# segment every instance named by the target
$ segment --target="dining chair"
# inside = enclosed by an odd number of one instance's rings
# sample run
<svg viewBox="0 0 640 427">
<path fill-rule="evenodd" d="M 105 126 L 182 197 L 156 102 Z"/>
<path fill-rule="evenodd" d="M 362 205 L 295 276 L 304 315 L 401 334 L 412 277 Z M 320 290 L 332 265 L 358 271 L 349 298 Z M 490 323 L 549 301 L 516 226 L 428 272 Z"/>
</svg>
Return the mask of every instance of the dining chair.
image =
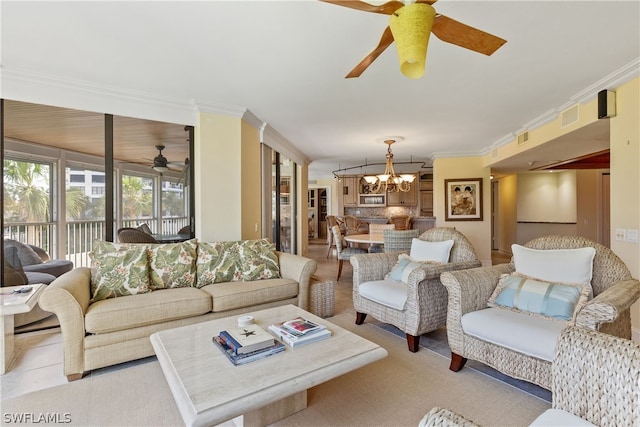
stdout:
<svg viewBox="0 0 640 427">
<path fill-rule="evenodd" d="M 332 248 L 335 249 L 336 247 L 333 236 L 332 227 L 338 225 L 336 216 L 332 215 L 326 215 L 327 233 L 327 240 L 328 246 L 327 259 L 332 252 Z"/>
<path fill-rule="evenodd" d="M 395 230 L 395 224 L 386 224 L 370 223 L 369 226 L 369 234 L 377 234 L 383 237 L 383 230 Z M 371 253 L 377 253 L 384 252 L 384 246 L 379 244 L 371 244 L 368 250 L 370 254 Z"/>
<path fill-rule="evenodd" d="M 337 255 L 338 261 L 338 265 L 337 282 L 340 278 L 344 260 L 350 260 L 351 256 L 359 254 L 366 254 L 367 252 L 365 249 L 348 247 L 345 242 L 342 233 L 338 225 L 332 227 L 332 231 L 336 248 Z"/>
<path fill-rule="evenodd" d="M 390 217 L 388 222 L 395 225 L 395 229 L 398 230 L 409 230 L 410 228 L 411 217 L 408 215 L 396 215 Z"/>
<path fill-rule="evenodd" d="M 351 215 L 344 215 L 344 222 L 346 230 L 345 229 L 345 234 L 357 234 L 361 233 L 360 229 L 365 223 L 361 221 L 356 217 Z"/>
<path fill-rule="evenodd" d="M 384 252 L 396 252 L 409 251 L 411 248 L 412 239 L 418 237 L 421 232 L 417 229 L 413 229 L 411 230 L 383 230 L 384 248 Z"/>
<path fill-rule="evenodd" d="M 124 227 L 119 229 L 117 233 L 119 242 L 124 243 L 159 243 L 154 237 L 149 234 L 142 231 L 136 228 Z"/>
</svg>

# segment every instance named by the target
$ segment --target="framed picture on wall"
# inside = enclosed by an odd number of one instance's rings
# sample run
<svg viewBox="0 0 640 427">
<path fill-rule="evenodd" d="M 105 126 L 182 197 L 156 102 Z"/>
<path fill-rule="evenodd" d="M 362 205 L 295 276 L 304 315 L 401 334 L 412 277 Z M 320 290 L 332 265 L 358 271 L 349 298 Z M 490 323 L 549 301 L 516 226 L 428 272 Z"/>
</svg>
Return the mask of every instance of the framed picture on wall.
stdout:
<svg viewBox="0 0 640 427">
<path fill-rule="evenodd" d="M 483 217 L 482 200 L 482 178 L 469 178 L 465 179 L 445 179 L 445 221 L 482 221 Z"/>
</svg>

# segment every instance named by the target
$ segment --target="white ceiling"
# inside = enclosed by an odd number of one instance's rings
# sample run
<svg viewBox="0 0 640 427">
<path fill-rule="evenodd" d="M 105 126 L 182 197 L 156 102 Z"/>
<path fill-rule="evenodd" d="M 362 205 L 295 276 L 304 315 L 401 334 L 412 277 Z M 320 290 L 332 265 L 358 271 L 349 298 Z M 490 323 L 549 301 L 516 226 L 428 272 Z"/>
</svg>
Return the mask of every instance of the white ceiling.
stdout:
<svg viewBox="0 0 640 427">
<path fill-rule="evenodd" d="M 600 89 L 598 82 L 632 63 L 636 76 L 640 54 L 640 1 L 470 1 L 442 0 L 434 5 L 437 12 L 508 40 L 507 44 L 488 57 L 430 37 L 425 74 L 420 80 L 410 80 L 400 73 L 393 44 L 357 80 L 343 77 L 378 44 L 389 17 L 315 1 L 218 1 L 40 2 L 3 0 L 1 6 L 2 34 L 2 70 L 14 73 L 25 72 L 76 83 L 187 103 L 200 99 L 218 105 L 245 107 L 311 158 L 310 178 L 328 176 L 337 168 L 383 161 L 386 148 L 380 141 L 386 135 L 402 135 L 405 141 L 392 146 L 396 161 L 429 160 L 435 155 L 480 154 L 512 137 L 532 120 L 569 104 L 587 88 L 591 97 Z"/>
</svg>

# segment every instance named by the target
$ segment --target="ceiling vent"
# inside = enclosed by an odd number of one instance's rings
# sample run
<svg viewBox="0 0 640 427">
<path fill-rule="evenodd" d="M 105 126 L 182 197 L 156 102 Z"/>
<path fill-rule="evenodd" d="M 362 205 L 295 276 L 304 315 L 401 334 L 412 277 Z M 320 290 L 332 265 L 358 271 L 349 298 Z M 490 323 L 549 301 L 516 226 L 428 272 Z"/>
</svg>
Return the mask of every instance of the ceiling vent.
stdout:
<svg viewBox="0 0 640 427">
<path fill-rule="evenodd" d="M 561 114 L 561 128 L 565 127 L 578 122 L 579 118 L 579 105 L 577 104 L 565 110 Z"/>
<path fill-rule="evenodd" d="M 528 142 L 529 138 L 529 133 L 530 132 L 526 131 L 517 136 L 517 144 L 520 145 L 525 143 Z"/>
</svg>

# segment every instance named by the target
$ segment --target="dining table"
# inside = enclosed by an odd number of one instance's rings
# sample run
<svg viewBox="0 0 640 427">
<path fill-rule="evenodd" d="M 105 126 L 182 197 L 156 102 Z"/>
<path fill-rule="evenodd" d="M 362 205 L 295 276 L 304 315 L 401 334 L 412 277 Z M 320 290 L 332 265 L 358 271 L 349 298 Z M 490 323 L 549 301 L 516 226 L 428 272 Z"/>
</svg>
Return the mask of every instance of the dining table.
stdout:
<svg viewBox="0 0 640 427">
<path fill-rule="evenodd" d="M 377 245 L 384 244 L 383 234 L 379 233 L 374 233 L 370 234 L 359 234 L 345 235 L 344 238 L 346 242 L 353 243 L 359 243 L 373 245 Z"/>
</svg>

